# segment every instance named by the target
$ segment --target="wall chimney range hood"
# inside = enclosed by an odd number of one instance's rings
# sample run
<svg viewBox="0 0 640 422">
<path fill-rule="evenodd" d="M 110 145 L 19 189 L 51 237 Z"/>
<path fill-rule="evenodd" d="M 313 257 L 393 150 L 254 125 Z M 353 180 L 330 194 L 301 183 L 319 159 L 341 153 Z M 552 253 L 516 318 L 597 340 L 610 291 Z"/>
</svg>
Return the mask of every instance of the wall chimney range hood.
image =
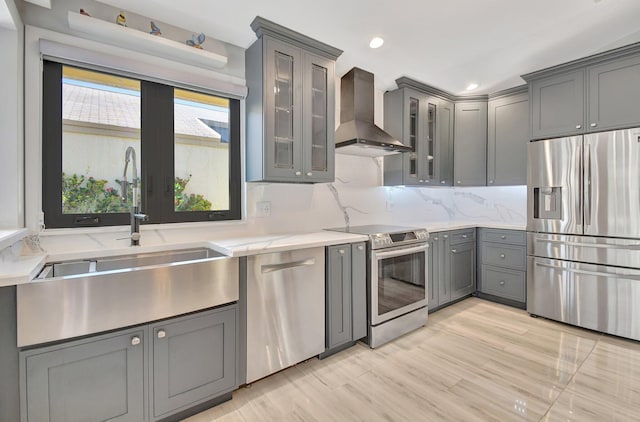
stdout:
<svg viewBox="0 0 640 422">
<path fill-rule="evenodd" d="M 336 141 L 336 153 L 366 156 L 379 156 L 411 151 L 411 147 L 405 145 L 374 124 L 374 75 L 364 70 L 354 67 L 341 78 L 341 98 L 340 125 L 336 131 L 335 137 Z"/>
</svg>

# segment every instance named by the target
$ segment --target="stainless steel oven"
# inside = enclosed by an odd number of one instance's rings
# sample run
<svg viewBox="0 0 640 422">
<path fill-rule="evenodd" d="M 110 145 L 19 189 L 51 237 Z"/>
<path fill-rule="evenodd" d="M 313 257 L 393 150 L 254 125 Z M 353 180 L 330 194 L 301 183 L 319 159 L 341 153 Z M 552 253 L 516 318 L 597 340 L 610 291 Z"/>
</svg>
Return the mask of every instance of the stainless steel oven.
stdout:
<svg viewBox="0 0 640 422">
<path fill-rule="evenodd" d="M 368 334 L 365 341 L 373 348 L 377 347 L 406 333 L 426 324 L 428 315 L 427 301 L 428 283 L 427 269 L 428 257 L 428 233 L 426 229 L 372 225 L 333 229 L 332 230 L 368 235 L 368 271 L 367 275 L 368 315 Z"/>
</svg>

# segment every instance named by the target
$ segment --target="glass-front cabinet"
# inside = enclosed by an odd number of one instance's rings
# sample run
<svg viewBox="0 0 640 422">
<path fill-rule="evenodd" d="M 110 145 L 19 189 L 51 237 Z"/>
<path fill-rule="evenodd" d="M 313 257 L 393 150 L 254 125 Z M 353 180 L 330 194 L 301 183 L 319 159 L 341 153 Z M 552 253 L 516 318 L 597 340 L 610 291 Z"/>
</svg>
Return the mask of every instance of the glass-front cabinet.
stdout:
<svg viewBox="0 0 640 422">
<path fill-rule="evenodd" d="M 385 93 L 385 114 L 384 127 L 387 132 L 412 148 L 411 152 L 385 156 L 385 185 L 403 185 L 428 186 L 451 185 L 451 178 L 449 174 L 451 166 L 448 162 L 451 156 L 449 152 L 453 133 L 453 105 L 447 101 L 404 86 L 396 90 Z M 441 123 L 444 127 L 440 128 Z"/>
<path fill-rule="evenodd" d="M 296 33 L 294 40 L 291 31 L 261 18 L 257 18 L 251 25 L 259 38 L 247 51 L 245 60 L 248 91 L 247 102 L 247 181 L 294 182 L 329 182 L 334 180 L 335 82 L 335 59 L 340 55 L 341 51 Z"/>
</svg>

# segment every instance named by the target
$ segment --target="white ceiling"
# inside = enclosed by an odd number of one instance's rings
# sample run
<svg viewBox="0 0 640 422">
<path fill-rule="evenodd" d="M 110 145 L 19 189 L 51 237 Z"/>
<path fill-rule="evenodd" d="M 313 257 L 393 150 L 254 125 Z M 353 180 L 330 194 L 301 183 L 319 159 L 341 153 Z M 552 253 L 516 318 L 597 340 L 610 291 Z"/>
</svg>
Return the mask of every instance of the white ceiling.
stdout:
<svg viewBox="0 0 640 422">
<path fill-rule="evenodd" d="M 481 84 L 473 93 L 490 93 L 524 83 L 519 75 L 632 42 L 640 41 L 640 0 L 339 0 L 310 1 L 298 0 L 240 0 L 222 1 L 200 0 L 149 0 L 133 2 L 129 0 L 98 0 L 104 3 L 215 38 L 246 48 L 256 39 L 248 24 L 258 15 L 343 50 L 343 54 L 337 61 L 337 72 L 340 77 L 355 65 L 376 74 L 376 87 L 382 90 L 395 89 L 395 78 L 406 76 L 456 94 L 464 94 L 465 87 L 472 81 Z M 368 44 L 373 35 L 385 38 L 384 46 L 376 50 L 369 49 Z"/>
</svg>

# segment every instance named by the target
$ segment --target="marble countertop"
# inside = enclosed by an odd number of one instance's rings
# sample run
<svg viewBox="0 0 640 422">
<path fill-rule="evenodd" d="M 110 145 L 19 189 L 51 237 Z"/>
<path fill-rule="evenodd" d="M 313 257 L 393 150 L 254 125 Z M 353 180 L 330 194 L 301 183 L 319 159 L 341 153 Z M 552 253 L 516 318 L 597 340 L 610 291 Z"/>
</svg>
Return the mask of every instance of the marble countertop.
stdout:
<svg viewBox="0 0 640 422">
<path fill-rule="evenodd" d="M 0 230 L 0 251 L 10 246 L 14 243 L 24 238 L 27 234 L 28 230 L 24 228 L 20 229 L 8 230 L 6 229 Z"/>
<path fill-rule="evenodd" d="M 230 238 L 180 243 L 169 242 L 137 247 L 133 251 L 130 246 L 100 249 L 100 248 L 91 249 L 80 252 L 61 252 L 49 254 L 45 253 L 30 255 L 19 256 L 9 259 L 5 256 L 0 268 L 0 286 L 15 285 L 30 282 L 37 274 L 46 262 L 50 262 L 111 256 L 125 255 L 133 253 L 147 253 L 203 247 L 210 248 L 225 255 L 232 257 L 239 257 L 266 253 L 279 252 L 294 249 L 329 246 L 344 243 L 351 243 L 368 240 L 366 236 L 346 233 L 327 231 L 316 231 L 303 233 L 288 233 L 261 235 L 234 236 Z M 493 223 L 466 221 L 434 222 L 417 221 L 401 225 L 426 228 L 430 232 L 478 227 L 520 230 L 525 230 L 525 224 Z M 12 236 L 14 242 L 25 236 L 26 232 L 16 236 L 15 232 L 6 236 Z M 4 232 L 0 231 L 0 237 Z"/>
</svg>

